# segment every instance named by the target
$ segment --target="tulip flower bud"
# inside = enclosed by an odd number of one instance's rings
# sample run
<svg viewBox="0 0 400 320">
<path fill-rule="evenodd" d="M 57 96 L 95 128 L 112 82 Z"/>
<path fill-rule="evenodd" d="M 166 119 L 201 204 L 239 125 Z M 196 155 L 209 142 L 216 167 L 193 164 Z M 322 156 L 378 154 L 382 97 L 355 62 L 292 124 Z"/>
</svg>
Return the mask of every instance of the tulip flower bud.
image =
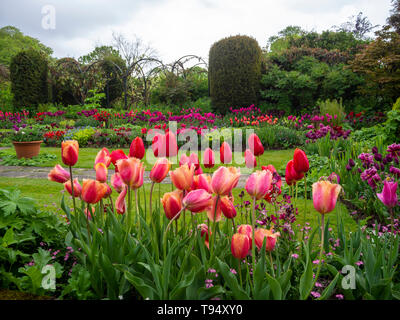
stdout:
<svg viewBox="0 0 400 320">
<path fill-rule="evenodd" d="M 309 168 L 309 162 L 307 157 L 304 151 L 300 149 L 296 148 L 294 152 L 293 161 L 293 167 L 295 171 L 299 174 L 303 173 L 308 172 Z M 295 180 L 299 180 L 301 179 L 297 179 Z"/>
<path fill-rule="evenodd" d="M 96 176 L 96 180 L 103 183 L 107 181 L 108 171 L 108 170 L 105 164 L 101 162 L 100 162 L 95 165 Z"/>
<path fill-rule="evenodd" d="M 68 166 L 73 166 L 77 163 L 78 159 L 79 151 L 79 145 L 77 141 L 75 140 L 69 140 L 67 141 L 63 141 L 61 145 L 62 159 L 63 163 Z"/>
<path fill-rule="evenodd" d="M 189 191 L 192 185 L 195 167 L 194 165 L 189 166 L 186 164 L 172 171 L 170 171 L 170 175 L 172 183 L 174 184 L 177 189 Z"/>
<path fill-rule="evenodd" d="M 130 147 L 129 156 L 130 157 L 134 157 L 141 160 L 144 156 L 145 154 L 145 150 L 143 141 L 140 137 L 136 137 L 131 143 Z"/>
<path fill-rule="evenodd" d="M 241 234 L 242 233 L 237 233 L 232 236 L 231 247 L 231 251 L 233 256 L 238 259 L 243 259 L 248 255 L 250 248 L 250 240 L 247 235 Z"/>
<path fill-rule="evenodd" d="M 221 201 L 221 205 L 220 205 L 222 213 L 223 213 L 226 218 L 231 219 L 235 218 L 237 214 L 236 209 L 232 201 L 227 197 L 223 197 L 219 200 Z"/>
<path fill-rule="evenodd" d="M 251 151 L 249 150 L 251 149 L 247 149 L 245 152 L 244 157 L 245 155 L 245 163 L 246 167 L 251 169 L 256 167 L 257 166 L 257 162 L 255 157 Z"/>
<path fill-rule="evenodd" d="M 253 134 L 250 135 L 248 140 L 249 148 L 254 156 L 261 156 L 264 152 L 264 148 L 261 142 L 261 141 L 257 135 L 253 133 Z"/>
<path fill-rule="evenodd" d="M 312 187 L 313 203 L 315 208 L 319 213 L 324 214 L 331 212 L 335 207 L 338 196 L 341 190 L 341 186 L 337 184 L 334 184 L 328 181 L 320 181 L 313 184 Z"/>
<path fill-rule="evenodd" d="M 124 184 L 119 173 L 117 172 L 111 176 L 111 184 L 115 190 L 119 193 L 123 190 Z"/>
<path fill-rule="evenodd" d="M 171 167 L 171 164 L 168 159 L 164 158 L 161 158 L 156 161 L 150 173 L 150 178 L 153 182 L 157 183 L 161 183 L 164 180 L 168 173 Z"/>
<path fill-rule="evenodd" d="M 111 157 L 108 149 L 107 148 L 103 148 L 103 149 L 99 151 L 95 159 L 95 166 L 99 163 L 103 163 L 108 168 L 111 162 Z"/>
<path fill-rule="evenodd" d="M 215 163 L 214 153 L 211 148 L 206 148 L 204 152 L 203 159 L 203 164 L 205 168 L 210 168 L 214 167 Z"/>
<path fill-rule="evenodd" d="M 228 164 L 232 162 L 232 152 L 230 146 L 227 142 L 223 142 L 220 148 L 220 159 L 221 163 L 226 164 Z"/>
</svg>

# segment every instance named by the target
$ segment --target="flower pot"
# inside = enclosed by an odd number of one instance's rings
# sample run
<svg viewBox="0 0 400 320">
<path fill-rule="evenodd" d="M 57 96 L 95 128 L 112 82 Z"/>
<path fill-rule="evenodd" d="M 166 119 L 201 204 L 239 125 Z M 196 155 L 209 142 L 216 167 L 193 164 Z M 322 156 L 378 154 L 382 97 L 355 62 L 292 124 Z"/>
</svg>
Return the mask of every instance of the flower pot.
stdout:
<svg viewBox="0 0 400 320">
<path fill-rule="evenodd" d="M 40 151 L 40 146 L 43 141 L 39 141 L 31 141 L 19 142 L 13 141 L 13 144 L 15 148 L 17 157 L 18 159 L 23 158 L 31 158 L 38 155 Z"/>
</svg>

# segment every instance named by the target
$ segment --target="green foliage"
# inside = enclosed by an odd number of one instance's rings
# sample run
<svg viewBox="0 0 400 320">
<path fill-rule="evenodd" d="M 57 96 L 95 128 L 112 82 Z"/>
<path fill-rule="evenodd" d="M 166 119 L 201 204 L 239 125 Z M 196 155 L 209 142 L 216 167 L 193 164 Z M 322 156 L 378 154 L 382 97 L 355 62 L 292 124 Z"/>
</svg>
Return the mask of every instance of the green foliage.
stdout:
<svg viewBox="0 0 400 320">
<path fill-rule="evenodd" d="M 4 65 L 9 66 L 13 57 L 22 50 L 33 49 L 37 51 L 42 52 L 47 56 L 51 55 L 53 51 L 52 49 L 44 45 L 38 40 L 34 38 L 24 35 L 18 28 L 11 26 L 6 26 L 0 29 L 0 64 Z"/>
<path fill-rule="evenodd" d="M 343 105 L 342 104 L 342 99 L 339 100 L 339 102 L 335 99 L 331 100 L 327 99 L 328 100 L 316 102 L 319 104 L 320 112 L 320 114 L 323 115 L 329 114 L 333 117 L 331 123 L 333 125 L 338 126 L 342 124 L 346 116 Z"/>
<path fill-rule="evenodd" d="M 400 96 L 393 105 L 392 110 L 400 111 Z"/>
<path fill-rule="evenodd" d="M 255 132 L 258 136 L 265 147 L 271 149 L 288 149 L 288 148 L 301 146 L 305 142 L 304 133 L 288 127 L 277 125 L 268 125 L 258 128 L 256 128 Z"/>
<path fill-rule="evenodd" d="M 71 133 L 71 130 L 67 132 L 65 136 L 67 137 L 69 134 L 72 138 L 72 140 L 77 140 L 80 146 L 84 147 L 85 146 L 89 143 L 88 142 L 96 131 L 94 128 L 89 127 L 87 128 L 81 128 L 74 130 Z"/>
<path fill-rule="evenodd" d="M 88 93 L 89 93 L 85 100 L 84 109 L 90 110 L 91 109 L 99 108 L 101 106 L 100 101 L 106 97 L 105 93 L 97 93 L 97 90 L 95 89 L 91 90 L 89 90 Z"/>
<path fill-rule="evenodd" d="M 0 110 L 4 111 L 12 112 L 14 108 L 13 107 L 13 95 L 11 89 L 11 82 L 1 82 L 0 80 Z"/>
<path fill-rule="evenodd" d="M 385 134 L 386 138 L 386 142 L 389 144 L 398 141 L 398 139 L 400 135 L 400 110 L 392 110 L 387 112 L 387 120 L 383 125 L 383 130 Z"/>
<path fill-rule="evenodd" d="M 31 126 L 29 127 L 21 128 L 13 134 L 12 140 L 15 141 L 20 142 L 39 141 L 43 140 L 43 136 L 44 132 L 43 128 L 36 126 Z"/>
<path fill-rule="evenodd" d="M 214 108 L 221 113 L 225 113 L 231 107 L 237 107 L 248 106 L 252 104 L 257 104 L 259 92 L 259 83 L 261 76 L 261 67 L 262 61 L 261 50 L 256 40 L 246 36 L 238 36 L 227 37 L 215 43 L 210 47 L 209 58 L 209 74 L 210 94 Z"/>
<path fill-rule="evenodd" d="M 47 58 L 41 53 L 32 49 L 31 49 L 20 52 L 12 58 L 10 66 L 10 77 L 12 85 L 13 101 L 14 107 L 18 108 L 19 110 L 25 108 L 31 111 L 35 111 L 40 103 L 46 103 L 48 99 L 48 87 L 47 83 L 48 71 L 48 65 Z"/>
<path fill-rule="evenodd" d="M 0 163 L 1 165 L 10 166 L 37 166 L 45 162 L 47 162 L 56 159 L 57 157 L 56 155 L 47 153 L 42 153 L 37 156 L 27 159 L 23 158 L 19 159 L 14 155 L 13 155 L 6 153 L 0 151 Z"/>
</svg>

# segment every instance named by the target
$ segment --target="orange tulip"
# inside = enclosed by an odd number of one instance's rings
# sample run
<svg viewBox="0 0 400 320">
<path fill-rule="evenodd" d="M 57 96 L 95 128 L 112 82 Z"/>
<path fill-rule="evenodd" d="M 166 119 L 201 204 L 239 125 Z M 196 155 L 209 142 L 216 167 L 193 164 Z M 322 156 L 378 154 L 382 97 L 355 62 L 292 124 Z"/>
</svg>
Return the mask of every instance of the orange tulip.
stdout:
<svg viewBox="0 0 400 320">
<path fill-rule="evenodd" d="M 78 160 L 79 150 L 79 146 L 78 141 L 74 140 L 70 140 L 66 141 L 63 141 L 61 145 L 62 159 L 63 163 L 68 166 L 74 166 Z"/>
<path fill-rule="evenodd" d="M 232 236 L 231 247 L 231 251 L 233 256 L 238 259 L 243 259 L 248 255 L 250 248 L 250 240 L 247 235 L 241 234 L 242 233 L 237 233 Z"/>
<path fill-rule="evenodd" d="M 211 186 L 215 194 L 220 195 L 220 196 L 229 195 L 234 187 L 236 187 L 240 177 L 240 168 L 231 167 L 227 168 L 222 166 L 217 169 L 213 174 L 211 182 Z"/>
<path fill-rule="evenodd" d="M 192 185 L 195 167 L 193 164 L 190 167 L 186 164 L 172 171 L 170 171 L 170 174 L 171 180 L 177 189 L 189 191 Z"/>
<path fill-rule="evenodd" d="M 122 181 L 132 189 L 136 189 L 141 187 L 143 183 L 143 178 L 145 169 L 142 162 L 136 158 L 130 158 L 126 159 L 122 159 L 118 160 L 116 164 L 121 177 Z"/>
<path fill-rule="evenodd" d="M 239 225 L 237 229 L 237 232 L 242 234 L 247 235 L 250 241 L 250 250 L 252 246 L 252 226 L 250 225 Z"/>
<path fill-rule="evenodd" d="M 162 199 L 161 200 L 164 210 L 166 217 L 170 220 L 172 219 L 181 211 L 182 207 L 182 194 L 183 194 L 181 190 L 174 190 L 176 191 L 166 193 L 164 194 Z M 176 219 L 178 219 L 180 215 L 175 218 Z"/>
<path fill-rule="evenodd" d="M 70 178 L 70 173 L 64 169 L 58 164 L 50 171 L 50 173 L 48 174 L 48 178 L 51 182 L 52 181 L 60 183 L 64 183 L 67 182 Z"/>
<path fill-rule="evenodd" d="M 160 183 L 164 180 L 168 173 L 171 167 L 171 164 L 167 158 L 159 158 L 154 165 L 150 173 L 150 178 L 153 182 Z"/>
<path fill-rule="evenodd" d="M 263 171 L 257 171 L 251 174 L 246 183 L 245 188 L 249 195 L 256 198 L 258 200 L 262 199 L 268 192 L 271 186 L 272 180 L 272 173 L 269 171 L 261 170 Z"/>
<path fill-rule="evenodd" d="M 204 211 L 211 205 L 211 201 L 212 197 L 208 192 L 202 189 L 197 189 L 199 190 L 195 190 L 191 191 L 184 197 L 182 202 L 184 207 L 190 211 L 196 213 Z"/>
<path fill-rule="evenodd" d="M 87 203 L 94 204 L 100 201 L 106 194 L 108 190 L 106 185 L 95 180 L 89 179 L 83 179 L 83 184 L 81 193 L 81 197 L 83 201 Z"/>
<path fill-rule="evenodd" d="M 280 233 L 278 232 L 274 233 L 272 229 L 271 230 L 263 229 L 260 228 L 255 230 L 255 234 L 254 235 L 255 239 L 255 243 L 257 247 L 259 250 L 261 249 L 263 244 L 264 238 L 266 238 L 266 252 L 270 252 L 274 250 L 276 243 L 277 239 L 280 235 Z"/>
<path fill-rule="evenodd" d="M 76 178 L 75 177 L 73 184 L 74 182 L 74 197 L 80 197 L 81 195 L 82 187 L 79 183 L 78 179 Z M 71 180 L 68 180 L 68 181 L 64 183 L 64 187 L 67 192 L 71 195 L 72 195 L 72 191 Z"/>
<path fill-rule="evenodd" d="M 100 162 L 95 165 L 96 176 L 96 180 L 103 183 L 107 181 L 108 171 L 108 170 L 105 164 L 101 162 Z"/>
<path fill-rule="evenodd" d="M 117 198 L 115 204 L 115 206 L 117 213 L 122 215 L 123 214 L 126 212 L 126 205 L 125 198 L 127 193 L 127 189 L 128 189 L 126 185 L 124 185 L 122 191 Z"/>
<path fill-rule="evenodd" d="M 312 189 L 313 201 L 314 207 L 319 213 L 324 214 L 331 212 L 335 207 L 337 200 L 339 194 L 341 190 L 341 186 L 337 184 L 334 184 L 328 181 L 320 181 L 312 184 Z"/>
</svg>

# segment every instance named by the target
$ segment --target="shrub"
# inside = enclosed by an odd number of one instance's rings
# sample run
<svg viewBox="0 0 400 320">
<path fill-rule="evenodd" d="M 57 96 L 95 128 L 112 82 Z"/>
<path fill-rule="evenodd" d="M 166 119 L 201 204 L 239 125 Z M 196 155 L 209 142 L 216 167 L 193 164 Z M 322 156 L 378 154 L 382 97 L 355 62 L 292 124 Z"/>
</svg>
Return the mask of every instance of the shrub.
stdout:
<svg viewBox="0 0 400 320">
<path fill-rule="evenodd" d="M 15 108 L 25 108 L 31 110 L 36 110 L 39 103 L 47 103 L 48 97 L 48 87 L 47 83 L 48 73 L 48 63 L 46 58 L 40 53 L 34 50 L 30 49 L 25 51 L 22 51 L 13 57 L 10 66 L 10 78 L 12 83 L 13 103 Z"/>
<path fill-rule="evenodd" d="M 257 104 L 258 100 L 259 84 L 261 76 L 261 69 L 262 59 L 261 50 L 256 40 L 247 36 L 241 36 L 239 35 L 226 38 L 214 43 L 209 52 L 209 76 L 210 94 L 213 106 L 217 111 L 224 114 L 231 107 L 235 107 L 248 106 L 252 104 Z"/>
<path fill-rule="evenodd" d="M 339 100 L 339 102 L 335 99 L 331 100 L 327 99 L 328 100 L 316 102 L 319 104 L 320 112 L 320 114 L 323 115 L 329 114 L 329 115 L 333 116 L 332 123 L 333 125 L 338 126 L 336 125 L 341 125 L 344 120 L 346 116 L 346 113 L 344 112 L 344 108 L 342 104 L 342 99 Z"/>
</svg>

